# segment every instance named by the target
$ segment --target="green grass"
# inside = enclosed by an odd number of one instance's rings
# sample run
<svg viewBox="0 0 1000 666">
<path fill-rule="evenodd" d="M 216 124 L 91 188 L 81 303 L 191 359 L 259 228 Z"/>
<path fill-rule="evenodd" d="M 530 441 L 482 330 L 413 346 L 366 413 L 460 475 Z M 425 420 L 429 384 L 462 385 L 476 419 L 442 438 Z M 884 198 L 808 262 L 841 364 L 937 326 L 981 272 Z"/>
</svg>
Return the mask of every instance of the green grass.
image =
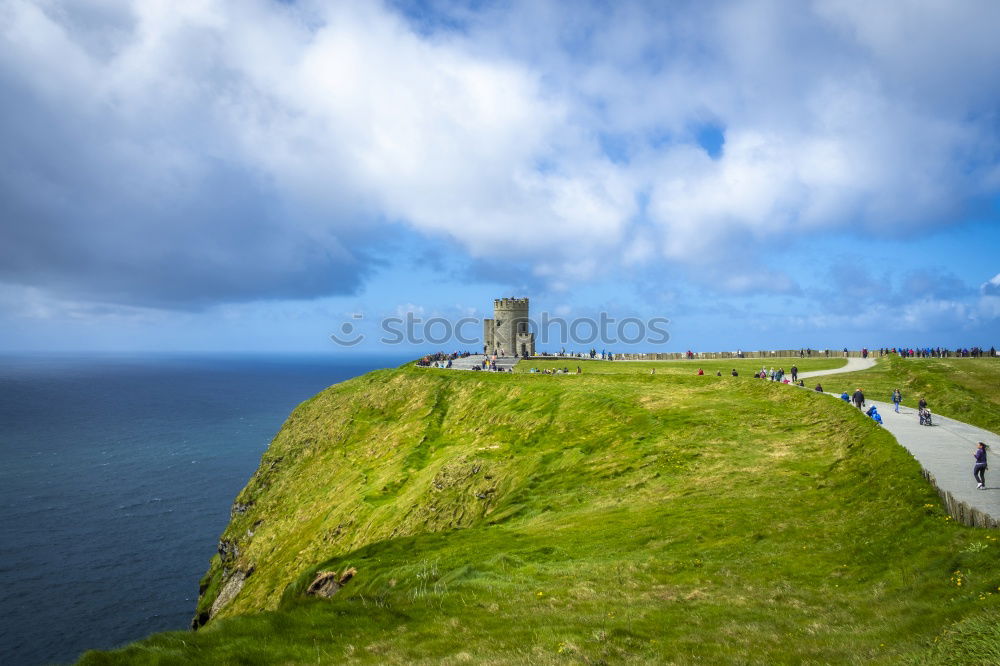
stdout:
<svg viewBox="0 0 1000 666">
<path fill-rule="evenodd" d="M 404 369 L 380 371 L 337 385 L 303 404 L 292 414 L 237 502 L 250 508 L 235 516 L 222 538 L 239 549 L 229 561 L 213 558 L 200 607 L 210 607 L 228 567 L 253 571 L 240 593 L 200 631 L 161 633 L 117 651 L 86 653 L 83 664 L 188 663 L 445 663 L 525 664 L 618 663 L 944 663 L 943 645 L 993 624 L 1000 613 L 1000 567 L 996 532 L 953 525 L 912 458 L 859 411 L 808 391 L 753 379 L 693 375 L 685 364 L 677 374 L 642 372 L 641 364 L 613 363 L 619 373 L 560 377 Z M 330 601 L 305 598 L 302 592 L 318 571 L 358 568 L 358 575 Z M 949 663 L 978 663 L 997 646 L 994 631 Z"/>
<path fill-rule="evenodd" d="M 790 380 L 790 368 L 795 364 L 801 372 L 841 368 L 847 363 L 844 358 L 808 359 L 775 358 L 769 359 L 682 360 L 678 361 L 609 361 L 577 359 L 529 360 L 520 362 L 515 368 L 515 373 L 529 373 L 532 367 L 540 371 L 567 368 L 571 374 L 575 374 L 578 365 L 583 374 L 650 374 L 654 369 L 657 374 L 680 375 L 686 374 L 695 375 L 700 368 L 706 375 L 714 375 L 720 371 L 724 377 L 731 377 L 731 371 L 735 368 L 741 377 L 746 377 L 764 368 L 783 368 Z"/>
<path fill-rule="evenodd" d="M 925 397 L 932 412 L 970 423 L 1000 434 L 1000 357 L 907 359 L 892 356 L 881 359 L 876 366 L 868 370 L 825 377 L 821 380 L 826 391 L 851 393 L 860 386 L 868 398 L 889 402 L 894 388 L 899 388 L 903 396 L 903 404 L 915 408 L 920 398 Z"/>
</svg>

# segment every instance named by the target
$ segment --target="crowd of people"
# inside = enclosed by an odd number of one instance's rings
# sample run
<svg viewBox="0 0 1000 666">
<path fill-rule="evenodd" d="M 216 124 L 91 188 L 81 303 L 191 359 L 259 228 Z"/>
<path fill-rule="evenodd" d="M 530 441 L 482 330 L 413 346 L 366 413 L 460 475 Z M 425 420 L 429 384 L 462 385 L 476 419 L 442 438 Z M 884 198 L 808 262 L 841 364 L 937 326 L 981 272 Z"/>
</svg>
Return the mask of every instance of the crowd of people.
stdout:
<svg viewBox="0 0 1000 666">
<path fill-rule="evenodd" d="M 859 386 L 850 397 L 845 390 L 840 396 L 841 400 L 853 405 L 875 421 L 878 425 L 882 425 L 883 420 L 874 403 L 865 410 L 866 400 L 863 391 Z M 976 449 L 973 453 L 975 460 L 973 471 L 973 475 L 977 485 L 977 489 L 986 490 L 985 479 L 985 473 L 988 468 L 987 463 L 987 452 L 988 446 L 983 442 L 978 442 Z M 932 416 L 928 408 L 928 401 L 922 396 L 918 402 L 918 418 L 920 425 L 932 426 Z M 891 395 L 891 400 L 894 406 L 894 411 L 898 413 L 902 395 L 897 387 Z M 817 390 L 821 390 L 821 387 L 817 386 Z"/>
<path fill-rule="evenodd" d="M 882 348 L 878 351 L 881 356 L 897 355 L 904 358 L 944 358 L 983 357 L 997 357 L 996 348 L 991 346 L 988 350 L 977 346 L 958 348 L 951 350 L 940 347 L 909 348 L 905 347 Z"/>
<path fill-rule="evenodd" d="M 876 354 L 880 357 L 895 355 L 907 358 L 913 357 L 924 358 L 995 357 L 999 354 L 994 346 L 987 349 L 978 346 L 949 349 L 942 347 L 925 347 L 921 348 L 901 347 L 885 347 L 877 350 L 861 349 L 861 358 L 867 358 Z M 811 357 L 814 352 L 821 353 L 809 348 L 799 348 L 799 358 Z M 827 357 L 831 356 L 831 350 L 822 350 L 822 355 Z M 850 350 L 845 346 L 842 351 L 845 357 L 849 356 Z M 692 351 L 686 353 L 687 358 L 694 358 Z M 743 358 L 742 352 L 738 352 L 738 357 Z"/>
<path fill-rule="evenodd" d="M 466 358 L 472 355 L 469 351 L 458 352 L 457 351 L 449 353 L 443 352 L 438 352 L 426 355 L 416 362 L 416 366 L 426 367 L 451 368 L 454 360 L 460 358 Z"/>
<path fill-rule="evenodd" d="M 486 357 L 481 361 L 479 365 L 473 367 L 472 370 L 477 371 L 506 372 L 513 373 L 513 366 L 505 369 L 498 364 L 498 355 L 495 354 L 491 357 Z"/>
<path fill-rule="evenodd" d="M 850 395 L 846 390 L 840 394 L 840 399 L 848 404 L 852 404 L 860 410 L 864 410 L 867 404 L 863 390 L 859 387 Z M 922 425 L 932 425 L 932 416 L 928 408 L 928 404 L 925 398 L 921 397 L 918 403 L 918 422 Z M 900 389 L 895 388 L 890 397 L 895 413 L 900 413 L 900 404 L 902 400 L 902 395 Z M 864 413 L 881 425 L 883 421 L 875 406 L 871 405 Z M 818 384 L 816 390 L 821 392 L 823 390 Z"/>
<path fill-rule="evenodd" d="M 871 351 L 866 348 L 861 349 L 862 358 L 873 357 L 877 351 L 879 357 L 897 355 L 906 358 L 949 358 L 972 357 L 997 357 L 998 353 L 995 347 L 985 348 L 977 346 L 949 349 L 942 347 L 925 347 L 921 348 L 901 347 L 886 347 Z M 799 357 L 811 357 L 815 350 L 808 348 L 802 348 L 799 352 Z M 846 358 L 849 354 L 849 349 L 845 347 L 842 352 Z M 829 350 L 825 350 L 822 354 L 829 356 Z"/>
<path fill-rule="evenodd" d="M 568 367 L 550 369 L 546 368 L 540 370 L 535 367 L 530 367 L 529 373 L 545 374 L 549 375 L 566 374 L 570 374 L 570 371 Z M 582 368 L 578 364 L 575 374 L 582 374 Z"/>
<path fill-rule="evenodd" d="M 764 365 L 759 372 L 755 372 L 752 376 L 756 378 L 788 384 L 793 383 L 800 385 L 805 385 L 798 380 L 798 366 L 792 365 L 787 374 L 783 367 L 775 369 L 773 366 L 769 369 Z M 731 373 L 734 377 L 738 376 L 737 368 L 733 368 Z"/>
<path fill-rule="evenodd" d="M 588 358 L 594 360 L 599 359 L 612 361 L 616 359 L 614 353 L 604 350 L 598 352 L 594 347 L 586 352 L 576 352 L 572 350 L 568 351 L 563 347 L 558 353 L 552 353 L 545 351 L 537 353 L 536 356 L 544 357 L 563 358 L 577 358 L 584 359 Z"/>
</svg>

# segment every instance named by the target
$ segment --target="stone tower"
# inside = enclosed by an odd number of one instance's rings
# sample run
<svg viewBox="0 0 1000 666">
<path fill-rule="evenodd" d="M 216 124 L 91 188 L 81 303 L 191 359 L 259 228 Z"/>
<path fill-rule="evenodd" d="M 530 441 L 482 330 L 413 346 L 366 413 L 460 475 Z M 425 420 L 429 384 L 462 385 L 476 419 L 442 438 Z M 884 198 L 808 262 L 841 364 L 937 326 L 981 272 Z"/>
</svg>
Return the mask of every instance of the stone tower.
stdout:
<svg viewBox="0 0 1000 666">
<path fill-rule="evenodd" d="M 502 351 L 505 355 L 530 356 L 535 355 L 534 334 L 530 332 L 529 321 L 529 300 L 525 298 L 504 298 L 494 300 L 494 319 L 484 319 L 484 350 L 488 355 Z"/>
</svg>

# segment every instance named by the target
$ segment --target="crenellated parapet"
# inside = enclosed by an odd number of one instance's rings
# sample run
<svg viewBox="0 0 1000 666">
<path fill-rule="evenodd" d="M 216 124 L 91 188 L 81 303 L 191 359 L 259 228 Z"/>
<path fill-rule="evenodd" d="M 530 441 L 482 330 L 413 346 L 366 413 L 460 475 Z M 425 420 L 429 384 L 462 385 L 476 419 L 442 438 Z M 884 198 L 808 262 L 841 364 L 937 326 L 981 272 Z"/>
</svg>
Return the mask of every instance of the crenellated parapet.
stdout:
<svg viewBox="0 0 1000 666">
<path fill-rule="evenodd" d="M 526 314 L 529 308 L 529 298 L 502 298 L 494 300 L 494 312 L 518 312 L 522 311 Z"/>
</svg>

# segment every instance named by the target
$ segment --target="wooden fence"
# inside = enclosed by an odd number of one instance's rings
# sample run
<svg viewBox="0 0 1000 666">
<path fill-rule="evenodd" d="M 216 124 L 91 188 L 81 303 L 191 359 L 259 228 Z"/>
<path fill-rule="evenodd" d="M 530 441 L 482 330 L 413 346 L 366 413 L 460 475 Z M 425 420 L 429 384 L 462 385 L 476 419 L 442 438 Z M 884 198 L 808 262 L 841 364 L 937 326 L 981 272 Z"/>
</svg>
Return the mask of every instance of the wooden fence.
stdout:
<svg viewBox="0 0 1000 666">
<path fill-rule="evenodd" d="M 943 502 L 948 513 L 955 521 L 967 526 L 974 527 L 991 528 L 995 529 L 1000 527 L 998 520 L 986 513 L 970 506 L 966 503 L 955 499 L 951 492 L 942 489 L 937 485 L 935 477 L 928 470 L 922 470 L 923 476 L 937 491 Z"/>
</svg>

